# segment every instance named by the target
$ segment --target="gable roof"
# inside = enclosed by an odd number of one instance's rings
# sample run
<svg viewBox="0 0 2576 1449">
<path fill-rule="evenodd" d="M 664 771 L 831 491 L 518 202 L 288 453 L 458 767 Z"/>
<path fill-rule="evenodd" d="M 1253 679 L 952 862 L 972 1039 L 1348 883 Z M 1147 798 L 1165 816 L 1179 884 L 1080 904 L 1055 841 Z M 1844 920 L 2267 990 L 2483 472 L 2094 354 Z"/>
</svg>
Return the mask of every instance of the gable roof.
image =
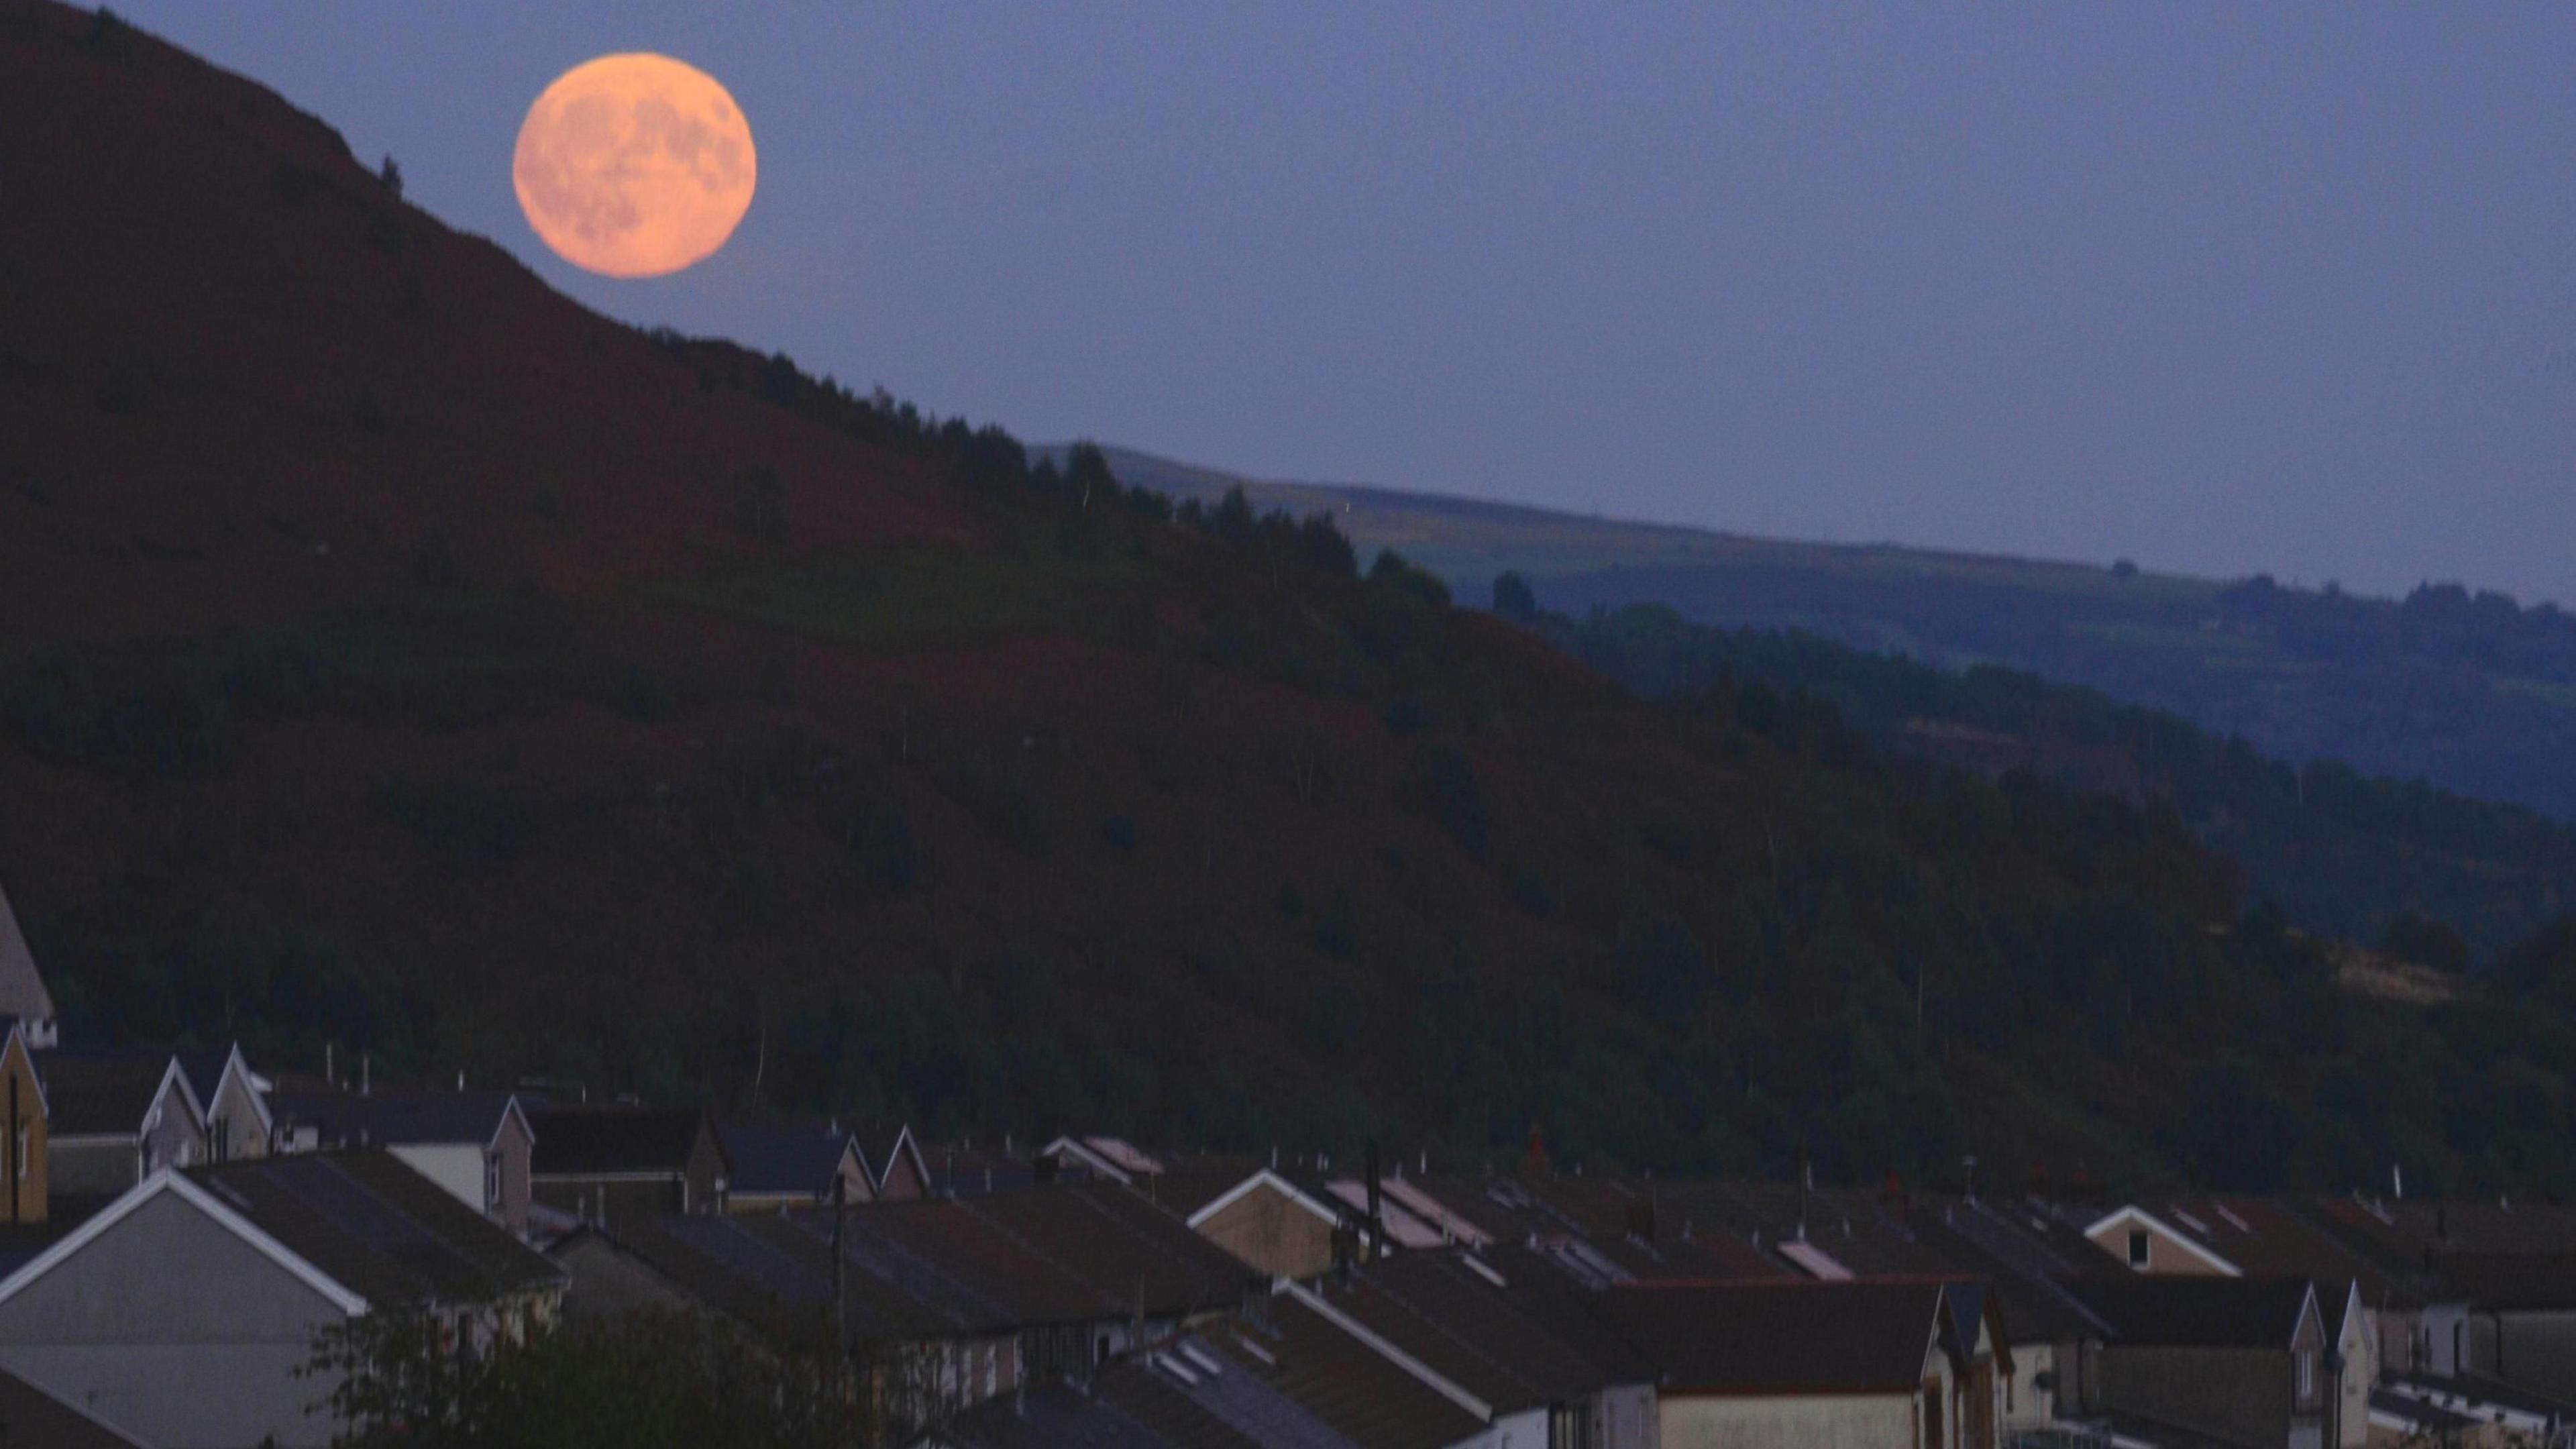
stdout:
<svg viewBox="0 0 2576 1449">
<path fill-rule="evenodd" d="M 249 1068 L 237 1042 L 218 1048 L 184 1048 L 174 1054 L 184 1078 L 205 1112 L 211 1116 L 226 1079 L 238 1076 L 263 1128 L 273 1127 L 274 1119 L 261 1084 Z"/>
<path fill-rule="evenodd" d="M 531 1169 L 535 1176 L 582 1176 L 632 1174 L 680 1174 L 687 1170 L 706 1119 L 694 1111 L 622 1109 L 552 1110 L 532 1115 L 531 1124 L 536 1136 Z"/>
<path fill-rule="evenodd" d="M 1238 1321 L 1199 1340 L 1208 1350 L 1265 1383 L 1337 1433 L 1364 1449 L 1408 1449 L 1457 1443 L 1477 1434 L 1489 1420 L 1318 1311 L 1299 1289 L 1273 1297 L 1259 1321 Z"/>
<path fill-rule="evenodd" d="M 1109 1184 L 1063 1184 L 980 1199 L 935 1199 L 873 1206 L 839 1215 L 850 1328 L 858 1336 L 896 1342 L 982 1337 L 1039 1325 L 1179 1317 L 1238 1305 L 1255 1286 L 1256 1273 L 1136 1194 Z M 793 1341 L 829 1340 L 835 1214 L 826 1208 L 659 1219 L 636 1236 L 632 1249 L 657 1270 L 737 1319 Z"/>
<path fill-rule="evenodd" d="M 849 1134 L 822 1123 L 771 1124 L 719 1121 L 713 1127 L 717 1144 L 726 1165 L 728 1191 L 734 1194 L 827 1196 L 843 1162 L 857 1155 L 855 1144 Z M 858 1163 L 864 1176 L 866 1163 Z"/>
<path fill-rule="evenodd" d="M 200 1126 L 205 1113 L 172 1054 L 148 1050 L 85 1052 L 57 1050 L 39 1051 L 32 1056 L 43 1085 L 52 1138 L 95 1136 L 133 1137 L 141 1134 L 145 1117 L 166 1092 L 172 1092 Z"/>
<path fill-rule="evenodd" d="M 54 1006 L 4 889 L 0 889 L 0 1015 L 33 1022 L 51 1021 L 55 1015 Z"/>
<path fill-rule="evenodd" d="M 1457 1250 L 1406 1252 L 1355 1271 L 1345 1283 L 1327 1281 L 1298 1292 L 1320 1311 L 1345 1317 L 1492 1409 L 1507 1412 L 1574 1398 L 1610 1385 L 1653 1382 L 1657 1370 L 1597 1316 L 1591 1294 L 1524 1251 L 1499 1252 L 1489 1261 Z"/>
<path fill-rule="evenodd" d="M 444 1092 L 414 1091 L 359 1093 L 336 1089 L 316 1091 L 283 1091 L 276 1093 L 271 1109 L 276 1119 L 315 1126 L 323 1146 L 335 1148 L 461 1144 L 489 1147 L 512 1116 L 534 1137 L 528 1118 L 514 1093 L 495 1091 Z"/>
<path fill-rule="evenodd" d="M 2244 1270 L 2182 1225 L 2182 1219 L 2169 1220 L 2136 1204 L 2123 1206 L 2084 1227 L 2081 1232 L 2089 1239 L 2107 1231 L 2149 1231 L 2173 1243 L 2217 1274 L 2230 1277 L 2242 1276 Z"/>
<path fill-rule="evenodd" d="M 2112 1343 L 2146 1346 L 2276 1348 L 2287 1351 L 2303 1317 L 2315 1310 L 2315 1293 L 2309 1280 L 2150 1275 L 2111 1273 L 2070 1282 L 2068 1286 L 2092 1312 L 2109 1324 Z"/>
<path fill-rule="evenodd" d="M 891 1138 L 878 1137 L 872 1143 L 862 1140 L 862 1162 L 872 1181 L 881 1192 L 891 1177 L 899 1159 L 909 1160 L 924 1191 L 930 1191 L 933 1181 L 926 1162 L 906 1125 L 899 1125 Z"/>
<path fill-rule="evenodd" d="M 1338 1226 L 1346 1214 L 1334 1205 L 1301 1188 L 1297 1184 L 1267 1168 L 1258 1168 L 1229 1187 L 1191 1208 L 1184 1209 L 1184 1220 L 1191 1228 L 1196 1228 L 1250 1194 L 1264 1189 L 1277 1193 L 1330 1225 Z"/>
<path fill-rule="evenodd" d="M 1132 1184 L 1137 1178 L 1158 1176 L 1165 1170 L 1162 1162 L 1121 1138 L 1106 1136 L 1065 1136 L 1058 1137 L 1040 1149 L 1037 1155 L 1043 1158 L 1071 1158 L 1098 1175 L 1122 1184 Z"/>
<path fill-rule="evenodd" d="M 374 1303 L 476 1303 L 558 1288 L 566 1277 L 559 1267 L 422 1175 L 381 1150 L 241 1159 L 192 1170 L 173 1179 L 214 1198 L 348 1290 Z"/>
<path fill-rule="evenodd" d="M 25 1026 L 14 1018 L 0 1024 L 0 1065 L 4 1065 L 8 1056 L 13 1051 L 26 1058 L 37 1096 L 37 1107 L 50 1121 L 51 1113 L 42 1074 L 36 1068 L 35 1048 L 29 1040 Z"/>
<path fill-rule="evenodd" d="M 1356 1443 L 1249 1366 L 1231 1360 L 1197 1337 L 1183 1337 L 1100 1367 L 1082 1389 L 1057 1382 L 1032 1389 L 1022 1398 L 995 1400 L 958 1416 L 937 1435 L 944 1441 L 974 1449 L 1043 1449 L 1074 1444 L 1106 1449 L 1360 1449 Z M 1451 1442 L 1474 1429 L 1471 1424 L 1447 1438 L 1403 1440 L 1407 1447 Z"/>
<path fill-rule="evenodd" d="M 1915 1210 L 1907 1220 L 1921 1240 L 1955 1267 L 1995 1284 L 2000 1320 L 2016 1341 L 2069 1343 L 2104 1337 L 2109 1328 L 2065 1283 L 2080 1274 L 2102 1271 L 2096 1245 L 2081 1239 L 2064 1243 L 2048 1232 L 2048 1221 L 1972 1199 Z"/>
<path fill-rule="evenodd" d="M 0 1280 L 0 1302 L 6 1301 L 75 1255 L 147 1204 L 165 1195 L 176 1196 L 302 1281 L 348 1315 L 367 1312 L 367 1299 L 290 1249 L 225 1202 L 220 1201 L 175 1170 L 164 1168 L 122 1195 Z"/>
<path fill-rule="evenodd" d="M 1783 1396 L 1916 1393 L 1924 1366 L 1943 1325 L 1945 1284 L 1918 1279 L 1625 1285 L 1606 1290 L 1603 1309 L 1638 1350 L 1662 1366 L 1666 1394 Z"/>
</svg>

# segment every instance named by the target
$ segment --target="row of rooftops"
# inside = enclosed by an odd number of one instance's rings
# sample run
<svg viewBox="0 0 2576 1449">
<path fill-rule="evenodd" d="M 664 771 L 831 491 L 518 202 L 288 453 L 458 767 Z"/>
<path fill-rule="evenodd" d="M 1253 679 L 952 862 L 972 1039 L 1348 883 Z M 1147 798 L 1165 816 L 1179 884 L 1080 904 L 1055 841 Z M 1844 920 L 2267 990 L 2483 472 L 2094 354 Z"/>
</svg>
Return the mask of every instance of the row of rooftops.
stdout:
<svg viewBox="0 0 2576 1449">
<path fill-rule="evenodd" d="M 2148 1305 L 2126 1303 L 2127 1325 L 2108 1323 L 2109 1289 L 2080 1299 L 2064 1286 L 2076 1278 L 2132 1279 L 2122 1255 L 2132 1228 L 2178 1244 L 2194 1271 L 2225 1279 L 2316 1281 L 2330 1313 L 2339 1312 L 2346 1287 L 2369 1308 L 2407 1310 L 2452 1301 L 2498 1310 L 2576 1308 L 2576 1208 L 2551 1203 L 2387 1200 L 2351 1195 L 2179 1195 L 2082 1204 L 2031 1197 L 2009 1200 L 1749 1181 L 1665 1181 L 1542 1174 L 1472 1177 L 1397 1171 L 1381 1176 L 1376 1206 L 1383 1239 L 1392 1246 L 1524 1244 L 1591 1286 L 1666 1280 L 1833 1279 L 1968 1274 L 2004 1285 L 2020 1336 L 2062 1341 L 2155 1331 Z M 1192 1220 L 1207 1215 L 1260 1178 L 1324 1215 L 1351 1221 L 1369 1210 L 1364 1177 L 1307 1162 L 1140 1152 L 1125 1148 L 1152 1169 L 1128 1173 L 1138 1189 Z M 1095 1144 L 1072 1159 L 1109 1156 Z"/>
</svg>

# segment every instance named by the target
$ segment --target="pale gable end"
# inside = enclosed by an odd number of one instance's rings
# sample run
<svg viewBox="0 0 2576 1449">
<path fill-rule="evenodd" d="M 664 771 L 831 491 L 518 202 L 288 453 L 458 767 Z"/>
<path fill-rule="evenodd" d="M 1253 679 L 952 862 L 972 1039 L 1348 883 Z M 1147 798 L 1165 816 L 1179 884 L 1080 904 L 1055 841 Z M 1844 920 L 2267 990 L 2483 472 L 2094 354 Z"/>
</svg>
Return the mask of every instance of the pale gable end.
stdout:
<svg viewBox="0 0 2576 1449">
<path fill-rule="evenodd" d="M 2136 1272 L 2152 1275 L 2242 1277 L 2240 1267 L 2196 1239 L 2185 1230 L 2135 1206 L 2124 1206 L 2083 1229 L 2083 1236 Z"/>
<path fill-rule="evenodd" d="M 1190 1214 L 1187 1225 L 1249 1265 L 1277 1278 L 1305 1279 L 1327 1272 L 1333 1264 L 1334 1234 L 1341 1216 L 1329 1206 L 1268 1171 L 1260 1171 Z"/>
<path fill-rule="evenodd" d="M 311 1358 L 315 1327 L 346 1318 L 361 1302 L 305 1267 L 300 1272 L 183 1190 L 138 1191 L 138 1200 L 93 1234 L 84 1230 L 0 1287 L 0 1366 L 151 1443 L 176 1449 L 256 1442 L 270 1432 L 283 1444 L 326 1444 L 332 1425 L 305 1414 L 315 1387 L 293 1371 Z"/>
</svg>

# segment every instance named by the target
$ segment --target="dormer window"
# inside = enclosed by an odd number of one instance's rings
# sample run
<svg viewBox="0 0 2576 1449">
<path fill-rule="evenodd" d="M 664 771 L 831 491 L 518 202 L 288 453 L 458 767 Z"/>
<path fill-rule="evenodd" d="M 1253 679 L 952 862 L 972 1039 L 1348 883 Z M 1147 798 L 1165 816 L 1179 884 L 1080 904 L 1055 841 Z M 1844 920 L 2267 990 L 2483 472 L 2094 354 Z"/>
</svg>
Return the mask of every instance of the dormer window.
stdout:
<svg viewBox="0 0 2576 1449">
<path fill-rule="evenodd" d="M 2150 1237 L 2148 1231 L 2141 1229 L 2132 1229 L 2127 1236 L 2128 1264 L 2134 1269 L 2145 1270 L 2150 1264 Z"/>
</svg>

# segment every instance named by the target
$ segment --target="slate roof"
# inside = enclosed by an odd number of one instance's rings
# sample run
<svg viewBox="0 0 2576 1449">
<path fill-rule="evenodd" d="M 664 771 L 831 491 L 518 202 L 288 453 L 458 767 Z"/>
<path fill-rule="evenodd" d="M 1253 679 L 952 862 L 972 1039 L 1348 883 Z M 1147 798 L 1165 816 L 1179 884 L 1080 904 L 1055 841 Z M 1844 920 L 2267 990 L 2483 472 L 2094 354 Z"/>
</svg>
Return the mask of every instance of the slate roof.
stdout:
<svg viewBox="0 0 2576 1449">
<path fill-rule="evenodd" d="M 13 1449 L 143 1449 L 143 1444 L 5 1370 L 0 1370 L 0 1445 Z"/>
<path fill-rule="evenodd" d="M 1268 1299 L 1265 1318 L 1201 1335 L 1199 1343 L 1231 1365 L 1255 1377 L 1361 1449 L 1417 1449 L 1452 1444 L 1481 1432 L 1486 1425 L 1463 1407 L 1294 1298 L 1285 1296 Z"/>
<path fill-rule="evenodd" d="M 932 1174 L 932 1194 L 939 1196 L 983 1196 L 1028 1188 L 1038 1181 L 1032 1163 L 1008 1154 L 956 1143 L 924 1151 Z"/>
<path fill-rule="evenodd" d="M 929 1442 L 958 1446 L 962 1449 L 1175 1449 L 1174 1444 L 1108 1398 L 1057 1381 L 1030 1388 L 1022 1396 L 997 1398 L 959 1414 L 929 1437 Z"/>
<path fill-rule="evenodd" d="M 562 1286 L 564 1270 L 400 1161 L 378 1150 L 242 1159 L 188 1171 L 187 1177 L 314 1267 L 375 1304 L 486 1302 Z"/>
<path fill-rule="evenodd" d="M 991 1336 L 1030 1326 L 1123 1320 L 1139 1311 L 1161 1320 L 1235 1308 L 1256 1288 L 1254 1272 L 1129 1190 L 1106 1184 L 1064 1184 L 982 1199 L 930 1200 L 853 1208 L 840 1216 L 851 1332 L 855 1337 L 910 1341 Z M 655 1223 L 630 1245 L 655 1269 L 737 1318 L 798 1340 L 830 1331 L 833 1211 L 809 1208 L 784 1213 L 668 1218 Z"/>
<path fill-rule="evenodd" d="M 2345 1242 L 2298 1211 L 2292 1199 L 2204 1196 L 2140 1201 L 2133 1204 L 2252 1277 L 2305 1277 L 2320 1280 L 2360 1280 L 2366 1301 L 2379 1302 L 2392 1287 L 2392 1278 L 2370 1255 Z"/>
<path fill-rule="evenodd" d="M 1452 1213 L 1478 1225 L 1498 1243 L 1526 1243 L 1543 1249 L 1561 1270 L 1591 1287 L 1638 1280 L 1753 1279 L 1802 1276 L 1730 1232 L 1719 1215 L 1694 1210 L 1687 1193 L 1674 1198 L 1665 1184 L 1632 1185 L 1607 1180 L 1495 1178 L 1479 1184 L 1434 1177 L 1409 1181 Z"/>
<path fill-rule="evenodd" d="M 716 1142 L 725 1160 L 728 1189 L 734 1194 L 826 1196 L 851 1140 L 848 1134 L 822 1122 L 761 1124 L 729 1121 L 714 1124 Z"/>
<path fill-rule="evenodd" d="M 681 1173 L 686 1171 L 703 1119 L 697 1112 L 680 1110 L 616 1109 L 554 1110 L 530 1114 L 535 1140 L 530 1171 L 537 1176 L 578 1176 L 632 1173 Z"/>
<path fill-rule="evenodd" d="M 2109 1325 L 2066 1286 L 2066 1280 L 2100 1269 L 2091 1259 L 2100 1251 L 2088 1243 L 2052 1244 L 2011 1208 L 1969 1201 L 1918 1209 L 1908 1219 L 1922 1244 L 1957 1270 L 1988 1281 L 1994 1289 L 2006 1335 L 2018 1343 L 2072 1343 L 2104 1337 Z"/>
<path fill-rule="evenodd" d="M 2309 1280 L 2132 1274 L 2115 1270 L 2100 1276 L 2073 1280 L 2067 1285 L 2089 1310 L 2111 1325 L 2110 1342 L 2137 1346 L 2289 1348 L 2302 1308 L 2312 1291 Z"/>
<path fill-rule="evenodd" d="M 939 1437 L 970 1449 L 1051 1449 L 1057 1446 L 1100 1446 L 1104 1449 L 1355 1449 L 1355 1445 L 1251 1373 L 1230 1364 L 1193 1339 L 1183 1341 L 1101 1367 L 1085 1392 L 1059 1383 L 1031 1389 L 1022 1400 L 997 1399 L 957 1417 Z"/>
<path fill-rule="evenodd" d="M 832 1339 L 829 1251 L 801 1234 L 782 1239 L 769 1215 L 672 1217 L 651 1224 L 623 1246 L 677 1287 L 729 1317 L 791 1348 L 829 1349 Z M 864 1332 L 875 1326 L 862 1320 L 858 1325 Z"/>
<path fill-rule="evenodd" d="M 1637 1349 L 1664 1369 L 1663 1394 L 1800 1395 L 1914 1393 L 1935 1340 L 1946 1288 L 1939 1281 L 1857 1281 L 1634 1285 L 1607 1290 L 1603 1309 Z"/>
<path fill-rule="evenodd" d="M 168 1052 L 141 1050 L 90 1052 L 48 1050 L 35 1053 L 33 1059 L 44 1088 L 51 1136 L 136 1136 L 174 1061 Z"/>
<path fill-rule="evenodd" d="M 1657 1371 L 1597 1314 L 1591 1295 L 1524 1250 L 1499 1251 L 1489 1263 L 1454 1250 L 1403 1253 L 1354 1271 L 1347 1282 L 1327 1280 L 1314 1288 L 1323 1301 L 1501 1412 L 1567 1400 L 1612 1384 L 1652 1383 Z"/>
<path fill-rule="evenodd" d="M 270 1096 L 271 1114 L 278 1122 L 315 1126 L 325 1146 L 384 1146 L 453 1143 L 489 1144 L 498 1132 L 514 1094 L 502 1091 L 396 1091 L 362 1094 L 341 1090 L 281 1090 Z"/>
<path fill-rule="evenodd" d="M 0 889 L 0 1015 L 24 1021 L 50 1021 L 55 1015 L 54 1006 L 4 889 Z"/>
</svg>

